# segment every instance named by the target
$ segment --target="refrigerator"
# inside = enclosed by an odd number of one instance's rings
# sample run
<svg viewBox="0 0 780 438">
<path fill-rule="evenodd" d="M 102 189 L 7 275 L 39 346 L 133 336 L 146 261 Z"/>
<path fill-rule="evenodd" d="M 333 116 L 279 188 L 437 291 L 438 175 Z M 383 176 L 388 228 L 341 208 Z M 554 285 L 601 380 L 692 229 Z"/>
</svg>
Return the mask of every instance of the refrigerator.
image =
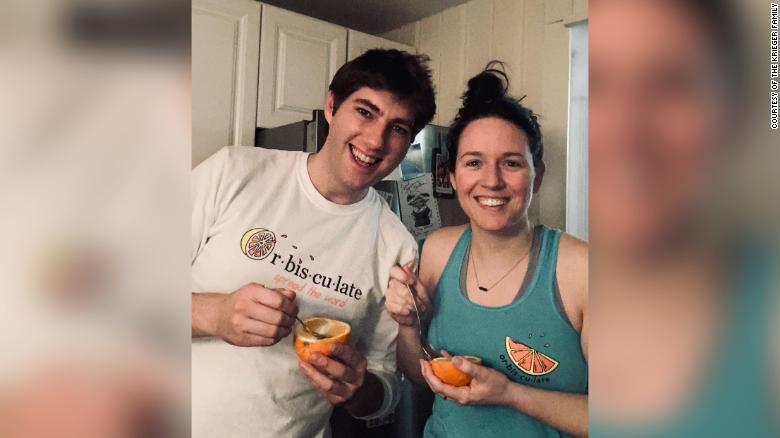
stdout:
<svg viewBox="0 0 780 438">
<path fill-rule="evenodd" d="M 415 137 L 405 158 L 394 172 L 374 187 L 407 227 L 422 248 L 426 235 L 442 226 L 460 225 L 468 221 L 455 198 L 446 173 L 446 154 L 447 128 L 428 124 Z M 387 417 L 371 421 L 358 420 L 352 417 L 342 408 L 335 408 L 330 421 L 334 438 L 421 438 L 425 423 L 431 412 L 434 395 L 426 388 L 417 388 L 399 372 L 401 387 L 400 401 L 394 413 Z M 315 110 L 310 119 L 274 128 L 256 129 L 255 146 L 276 149 L 303 151 L 313 153 L 321 149 L 327 137 L 328 127 L 322 110 Z"/>
<path fill-rule="evenodd" d="M 310 120 L 304 120 L 273 128 L 256 128 L 255 137 L 255 146 L 276 149 L 296 151 L 317 152 L 323 145 L 327 136 L 328 130 L 328 126 L 323 110 L 314 110 Z"/>
</svg>

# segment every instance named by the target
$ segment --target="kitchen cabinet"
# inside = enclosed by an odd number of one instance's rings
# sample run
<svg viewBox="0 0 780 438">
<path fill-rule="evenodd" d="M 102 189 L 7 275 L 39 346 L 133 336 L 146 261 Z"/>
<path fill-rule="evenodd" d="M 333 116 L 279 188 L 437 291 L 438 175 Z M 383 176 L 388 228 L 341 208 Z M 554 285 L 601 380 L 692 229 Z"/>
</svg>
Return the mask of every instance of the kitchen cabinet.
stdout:
<svg viewBox="0 0 780 438">
<path fill-rule="evenodd" d="M 456 114 L 461 102 L 460 98 L 466 88 L 464 74 L 467 62 L 470 58 L 464 54 L 471 52 L 489 61 L 490 39 L 484 38 L 484 34 L 474 34 L 473 29 L 481 29 L 482 22 L 474 19 L 467 20 L 469 7 L 483 15 L 492 15 L 492 8 L 472 8 L 471 3 L 467 3 L 446 10 L 440 13 L 425 18 L 417 22 L 416 40 L 415 44 L 419 52 L 429 56 L 432 76 L 437 92 L 436 98 L 437 110 L 432 123 L 442 126 L 449 126 Z M 480 3 L 476 3 L 477 6 L 485 6 Z"/>
<path fill-rule="evenodd" d="M 265 128 L 274 127 L 311 118 L 312 109 L 323 109 L 329 83 L 337 70 L 346 61 L 347 35 L 346 28 L 272 6 L 263 4 L 260 34 L 260 52 L 259 79 L 257 103 L 257 127 Z"/>
<path fill-rule="evenodd" d="M 414 47 L 387 39 L 349 29 L 348 34 L 348 47 L 347 60 L 351 60 L 359 56 L 368 50 L 376 48 L 389 49 L 394 49 L 406 51 L 410 53 L 417 53 Z"/>
<path fill-rule="evenodd" d="M 250 0 L 192 0 L 192 163 L 193 167 L 225 145 L 252 145 L 254 141 L 257 96 L 260 25 L 260 3 Z"/>
<path fill-rule="evenodd" d="M 311 119 L 313 110 L 323 108 L 329 84 L 334 74 L 348 59 L 352 59 L 372 48 L 393 48 L 416 53 L 415 47 L 353 30 L 252 0 L 193 0 L 192 13 L 193 140 L 192 159 L 193 167 L 225 145 L 254 145 L 255 128 L 269 128 Z"/>
</svg>

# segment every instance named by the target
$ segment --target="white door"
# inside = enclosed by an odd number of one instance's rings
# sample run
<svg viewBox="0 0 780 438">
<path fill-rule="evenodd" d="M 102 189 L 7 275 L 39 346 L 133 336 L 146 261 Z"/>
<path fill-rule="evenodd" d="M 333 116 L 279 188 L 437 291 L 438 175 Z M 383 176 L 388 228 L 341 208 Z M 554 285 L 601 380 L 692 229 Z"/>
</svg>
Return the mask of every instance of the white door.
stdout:
<svg viewBox="0 0 780 438">
<path fill-rule="evenodd" d="M 372 35 L 350 29 L 348 32 L 348 60 L 354 59 L 370 49 L 378 48 L 387 49 L 394 49 L 406 51 L 410 53 L 417 53 L 414 47 Z"/>
<path fill-rule="evenodd" d="M 257 126 L 265 128 L 278 126 L 302 120 L 310 120 L 312 109 L 323 109 L 329 83 L 336 71 L 346 61 L 346 44 L 347 32 L 346 28 L 268 5 L 263 4 L 260 50 L 260 64 Z"/>
<path fill-rule="evenodd" d="M 225 145 L 254 145 L 257 90 L 257 78 L 260 26 L 260 4 L 252 0 L 192 0 L 192 163 L 193 167 Z"/>
</svg>

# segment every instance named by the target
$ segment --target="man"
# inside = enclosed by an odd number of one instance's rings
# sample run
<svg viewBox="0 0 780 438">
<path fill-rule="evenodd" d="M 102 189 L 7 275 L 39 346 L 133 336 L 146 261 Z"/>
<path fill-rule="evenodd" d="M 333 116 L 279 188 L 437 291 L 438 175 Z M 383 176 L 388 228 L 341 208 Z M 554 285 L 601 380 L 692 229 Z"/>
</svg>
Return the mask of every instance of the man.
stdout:
<svg viewBox="0 0 780 438">
<path fill-rule="evenodd" d="M 193 437 L 329 437 L 328 420 L 333 405 L 341 405 L 356 418 L 375 418 L 391 412 L 398 398 L 395 376 L 395 339 L 398 327 L 382 309 L 390 266 L 412 262 L 416 256 L 416 243 L 371 186 L 389 174 L 403 159 L 415 134 L 432 119 L 435 112 L 434 93 L 425 58 L 394 50 L 372 50 L 340 67 L 330 86 L 324 111 L 331 129 L 321 151 L 315 154 L 240 147 L 225 147 L 193 172 L 192 261 L 192 386 Z M 293 352 L 291 331 L 296 317 L 325 316 L 351 324 L 350 344 L 333 348 L 329 356 L 314 354 L 310 365 L 300 362 Z"/>
</svg>

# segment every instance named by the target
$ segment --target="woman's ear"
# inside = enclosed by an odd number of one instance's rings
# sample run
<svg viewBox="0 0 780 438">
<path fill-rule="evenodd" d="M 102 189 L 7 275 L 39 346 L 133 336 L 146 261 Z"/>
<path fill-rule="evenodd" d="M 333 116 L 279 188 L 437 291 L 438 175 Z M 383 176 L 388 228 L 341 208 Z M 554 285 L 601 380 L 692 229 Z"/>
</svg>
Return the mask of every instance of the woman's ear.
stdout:
<svg viewBox="0 0 780 438">
<path fill-rule="evenodd" d="M 543 161 L 535 166 L 535 170 L 536 174 L 533 183 L 533 192 L 534 194 L 538 193 L 542 183 L 543 178 L 545 173 L 546 167 Z"/>
<path fill-rule="evenodd" d="M 454 171 L 452 171 L 448 170 L 448 175 L 450 183 L 453 189 L 453 190 L 457 190 L 457 189 L 454 176 Z"/>
</svg>

